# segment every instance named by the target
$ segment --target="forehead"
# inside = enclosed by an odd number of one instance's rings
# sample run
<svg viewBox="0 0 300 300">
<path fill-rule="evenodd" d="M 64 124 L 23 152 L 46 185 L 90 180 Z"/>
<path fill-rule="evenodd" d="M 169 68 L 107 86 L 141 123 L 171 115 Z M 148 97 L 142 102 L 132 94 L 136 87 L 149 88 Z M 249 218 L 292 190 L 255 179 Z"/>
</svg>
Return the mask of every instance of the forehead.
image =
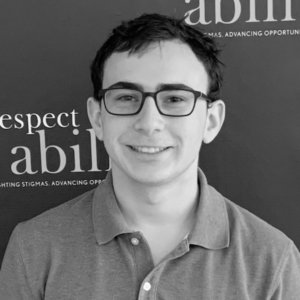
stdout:
<svg viewBox="0 0 300 300">
<path fill-rule="evenodd" d="M 107 88 L 113 84 L 120 81 L 126 81 L 140 84 L 144 89 L 149 91 L 157 89 L 160 84 L 169 83 L 181 83 L 187 85 L 196 90 L 207 92 L 209 83 L 209 78 L 204 65 L 196 56 L 187 44 L 182 43 L 181 41 L 174 40 L 150 44 L 147 48 L 139 52 L 130 54 L 127 52 L 115 52 L 108 58 L 104 65 L 103 84 L 103 88 Z"/>
</svg>

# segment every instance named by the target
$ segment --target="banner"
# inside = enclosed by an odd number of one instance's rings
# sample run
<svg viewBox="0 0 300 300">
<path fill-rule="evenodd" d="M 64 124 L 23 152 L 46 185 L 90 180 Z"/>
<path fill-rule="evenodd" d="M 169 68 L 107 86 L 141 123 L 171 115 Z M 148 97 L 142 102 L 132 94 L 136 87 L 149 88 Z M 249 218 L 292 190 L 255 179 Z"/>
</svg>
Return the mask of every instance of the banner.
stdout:
<svg viewBox="0 0 300 300">
<path fill-rule="evenodd" d="M 182 18 L 186 17 L 185 22 L 215 38 L 222 49 L 221 58 L 225 65 L 222 95 L 227 107 L 226 121 L 220 134 L 213 143 L 202 148 L 200 163 L 208 178 L 208 182 L 233 201 L 246 208 L 286 233 L 300 246 L 299 224 L 300 206 L 300 190 L 298 181 L 300 176 L 300 101 L 299 71 L 300 67 L 300 2 L 296 0 L 176 0 L 161 1 L 131 0 L 98 1 L 29 1 L 13 0 L 1 4 L 0 15 L 0 74 L 1 78 L 0 91 L 0 262 L 10 234 L 16 224 L 64 202 L 96 186 L 102 181 L 111 166 L 103 146 L 95 137 L 88 120 L 86 110 L 86 99 L 93 94 L 89 74 L 89 67 L 97 49 L 106 38 L 111 29 L 122 21 L 136 17 L 143 13 L 159 13 Z"/>
</svg>

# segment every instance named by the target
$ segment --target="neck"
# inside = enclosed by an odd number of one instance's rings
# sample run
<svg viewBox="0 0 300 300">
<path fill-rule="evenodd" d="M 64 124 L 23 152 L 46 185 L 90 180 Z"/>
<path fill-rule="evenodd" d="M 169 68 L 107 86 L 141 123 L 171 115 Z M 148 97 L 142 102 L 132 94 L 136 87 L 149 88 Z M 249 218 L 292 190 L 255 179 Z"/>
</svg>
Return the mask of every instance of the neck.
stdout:
<svg viewBox="0 0 300 300">
<path fill-rule="evenodd" d="M 169 182 L 161 184 L 151 184 L 138 182 L 120 172 L 113 171 L 113 184 L 120 208 L 128 224 L 132 229 L 141 230 L 154 227 L 159 228 L 174 226 L 185 228 L 182 230 L 188 230 L 192 225 L 196 208 L 198 195 L 198 187 L 197 168 L 193 168 L 183 174 L 178 178 Z"/>
</svg>

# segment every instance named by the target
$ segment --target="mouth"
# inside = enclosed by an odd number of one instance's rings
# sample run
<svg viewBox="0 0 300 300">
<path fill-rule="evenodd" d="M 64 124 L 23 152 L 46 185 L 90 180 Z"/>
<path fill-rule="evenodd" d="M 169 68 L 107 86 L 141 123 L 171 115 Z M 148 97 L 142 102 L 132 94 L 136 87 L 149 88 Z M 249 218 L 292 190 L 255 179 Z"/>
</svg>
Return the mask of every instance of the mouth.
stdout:
<svg viewBox="0 0 300 300">
<path fill-rule="evenodd" d="M 136 146 L 128 145 L 129 148 L 134 151 L 139 153 L 150 154 L 155 154 L 163 152 L 171 148 L 172 147 L 163 147 L 145 146 Z"/>
</svg>

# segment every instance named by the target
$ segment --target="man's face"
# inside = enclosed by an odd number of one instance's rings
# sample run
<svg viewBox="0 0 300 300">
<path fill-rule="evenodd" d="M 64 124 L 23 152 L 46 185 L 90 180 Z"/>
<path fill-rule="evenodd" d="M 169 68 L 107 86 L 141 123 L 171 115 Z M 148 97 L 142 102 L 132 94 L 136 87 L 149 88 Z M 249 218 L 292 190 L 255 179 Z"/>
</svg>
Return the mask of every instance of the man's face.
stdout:
<svg viewBox="0 0 300 300">
<path fill-rule="evenodd" d="M 198 100 L 193 113 L 185 117 L 175 117 L 163 116 L 158 112 L 153 98 L 147 97 L 142 110 L 139 114 L 131 116 L 117 116 L 109 114 L 105 109 L 102 101 L 99 116 L 99 128 L 95 130 L 98 137 L 103 140 L 107 151 L 110 157 L 113 173 L 117 176 L 125 176 L 129 179 L 142 183 L 155 185 L 170 182 L 188 174 L 195 173 L 197 169 L 199 152 L 206 128 L 207 114 L 207 103 L 203 100 Z M 197 58 L 187 45 L 175 40 L 150 45 L 145 51 L 129 55 L 128 52 L 116 53 L 112 54 L 107 60 L 104 67 L 103 88 L 108 88 L 120 82 L 127 82 L 139 86 L 143 91 L 152 92 L 158 91 L 163 84 L 180 84 L 201 92 L 208 93 L 209 79 L 204 66 Z"/>
</svg>

